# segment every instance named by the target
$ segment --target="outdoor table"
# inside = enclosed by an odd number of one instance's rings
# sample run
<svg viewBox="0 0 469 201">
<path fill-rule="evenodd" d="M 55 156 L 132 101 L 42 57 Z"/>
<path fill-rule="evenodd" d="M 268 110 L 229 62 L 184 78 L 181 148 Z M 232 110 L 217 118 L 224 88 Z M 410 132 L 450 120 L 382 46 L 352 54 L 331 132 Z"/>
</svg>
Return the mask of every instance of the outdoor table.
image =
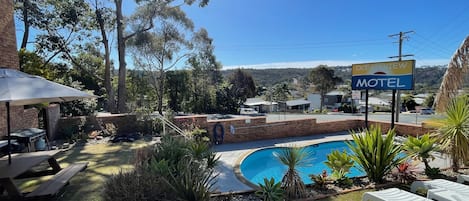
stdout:
<svg viewBox="0 0 469 201">
<path fill-rule="evenodd" d="M 8 140 L 0 140 L 0 149 L 1 149 L 8 146 Z M 16 140 L 11 140 L 12 145 L 14 143 L 16 143 Z"/>
<path fill-rule="evenodd" d="M 12 139 L 16 139 L 19 143 L 22 143 L 26 145 L 28 149 L 28 152 L 32 151 L 31 150 L 32 143 L 33 143 L 42 137 L 44 137 L 46 141 L 47 145 L 48 143 L 48 141 L 45 130 L 36 128 L 26 128 L 28 129 L 23 129 L 10 133 L 10 135 Z"/>
<path fill-rule="evenodd" d="M 3 189 L 7 191 L 8 195 L 17 196 L 22 196 L 22 193 L 13 181 L 16 178 L 34 167 L 47 160 L 49 164 L 52 169 L 52 174 L 58 173 L 61 169 L 54 157 L 61 150 L 52 150 L 50 151 L 31 152 L 25 153 L 20 153 L 12 154 L 11 164 L 8 163 L 8 157 L 4 157 L 0 158 L 0 196 L 3 192 Z"/>
</svg>

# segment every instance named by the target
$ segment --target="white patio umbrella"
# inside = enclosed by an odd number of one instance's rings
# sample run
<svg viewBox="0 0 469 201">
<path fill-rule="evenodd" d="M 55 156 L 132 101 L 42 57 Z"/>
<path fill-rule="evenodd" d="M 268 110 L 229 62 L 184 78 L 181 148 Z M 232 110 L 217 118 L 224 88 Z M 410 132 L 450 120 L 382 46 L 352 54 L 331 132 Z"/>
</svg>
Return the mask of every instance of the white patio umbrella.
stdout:
<svg viewBox="0 0 469 201">
<path fill-rule="evenodd" d="M 28 105 L 49 102 L 63 102 L 86 98 L 95 98 L 95 96 L 70 87 L 47 80 L 41 77 L 24 73 L 14 69 L 4 68 L 0 68 L 0 102 L 5 102 L 6 106 L 7 114 L 8 151 L 10 165 L 11 161 L 10 122 L 10 105 L 20 106 L 21 105 Z"/>
</svg>

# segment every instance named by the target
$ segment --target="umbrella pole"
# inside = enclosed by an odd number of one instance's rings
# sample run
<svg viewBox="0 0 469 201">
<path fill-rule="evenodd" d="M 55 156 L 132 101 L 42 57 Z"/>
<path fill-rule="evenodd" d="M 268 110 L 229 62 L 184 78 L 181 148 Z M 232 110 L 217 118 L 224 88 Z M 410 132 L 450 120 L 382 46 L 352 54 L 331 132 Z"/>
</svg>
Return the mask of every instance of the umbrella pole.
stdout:
<svg viewBox="0 0 469 201">
<path fill-rule="evenodd" d="M 11 138 L 10 134 L 11 130 L 10 123 L 10 103 L 8 102 L 6 102 L 7 121 L 7 127 L 8 143 L 8 161 L 10 165 L 11 163 Z"/>
</svg>

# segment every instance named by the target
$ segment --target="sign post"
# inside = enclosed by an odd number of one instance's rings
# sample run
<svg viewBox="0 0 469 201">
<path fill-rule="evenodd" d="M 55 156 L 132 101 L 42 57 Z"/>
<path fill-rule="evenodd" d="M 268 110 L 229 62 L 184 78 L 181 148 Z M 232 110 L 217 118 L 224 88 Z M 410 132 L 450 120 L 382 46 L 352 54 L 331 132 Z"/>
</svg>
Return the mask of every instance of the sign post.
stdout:
<svg viewBox="0 0 469 201">
<path fill-rule="evenodd" d="M 371 89 L 378 90 L 393 90 L 393 94 L 392 107 L 394 109 L 395 100 L 395 90 L 412 90 L 414 87 L 414 78 L 415 60 L 406 60 L 402 61 L 380 62 L 373 63 L 352 64 L 352 90 L 367 90 Z M 394 116 L 395 111 L 392 108 L 391 128 L 394 128 Z M 366 107 L 366 121 L 367 121 L 368 112 Z M 366 100 L 367 104 L 368 106 L 368 100 Z M 367 126 L 368 122 L 366 122 Z"/>
</svg>

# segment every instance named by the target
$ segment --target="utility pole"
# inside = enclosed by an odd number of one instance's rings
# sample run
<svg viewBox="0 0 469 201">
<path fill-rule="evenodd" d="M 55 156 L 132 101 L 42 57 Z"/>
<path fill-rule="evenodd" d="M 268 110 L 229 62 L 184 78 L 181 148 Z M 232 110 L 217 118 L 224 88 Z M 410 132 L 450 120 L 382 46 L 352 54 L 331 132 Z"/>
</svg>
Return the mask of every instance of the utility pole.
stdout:
<svg viewBox="0 0 469 201">
<path fill-rule="evenodd" d="M 392 113 L 391 124 L 391 128 L 394 128 L 394 108 L 396 108 L 395 117 L 395 121 L 399 123 L 399 116 L 401 109 L 401 95 L 400 90 L 394 90 L 393 89 L 392 100 Z M 399 46 L 399 55 L 397 56 L 392 56 L 388 58 L 398 58 L 398 61 L 402 61 L 402 57 L 415 56 L 412 54 L 408 54 L 402 55 L 402 44 L 404 39 L 408 39 L 409 37 L 405 34 L 414 33 L 414 31 L 408 31 L 406 32 L 400 32 L 396 34 L 389 35 L 389 37 L 394 37 L 398 36 L 399 42 L 398 40 Z M 397 91 L 397 99 L 396 96 L 396 91 Z"/>
</svg>

